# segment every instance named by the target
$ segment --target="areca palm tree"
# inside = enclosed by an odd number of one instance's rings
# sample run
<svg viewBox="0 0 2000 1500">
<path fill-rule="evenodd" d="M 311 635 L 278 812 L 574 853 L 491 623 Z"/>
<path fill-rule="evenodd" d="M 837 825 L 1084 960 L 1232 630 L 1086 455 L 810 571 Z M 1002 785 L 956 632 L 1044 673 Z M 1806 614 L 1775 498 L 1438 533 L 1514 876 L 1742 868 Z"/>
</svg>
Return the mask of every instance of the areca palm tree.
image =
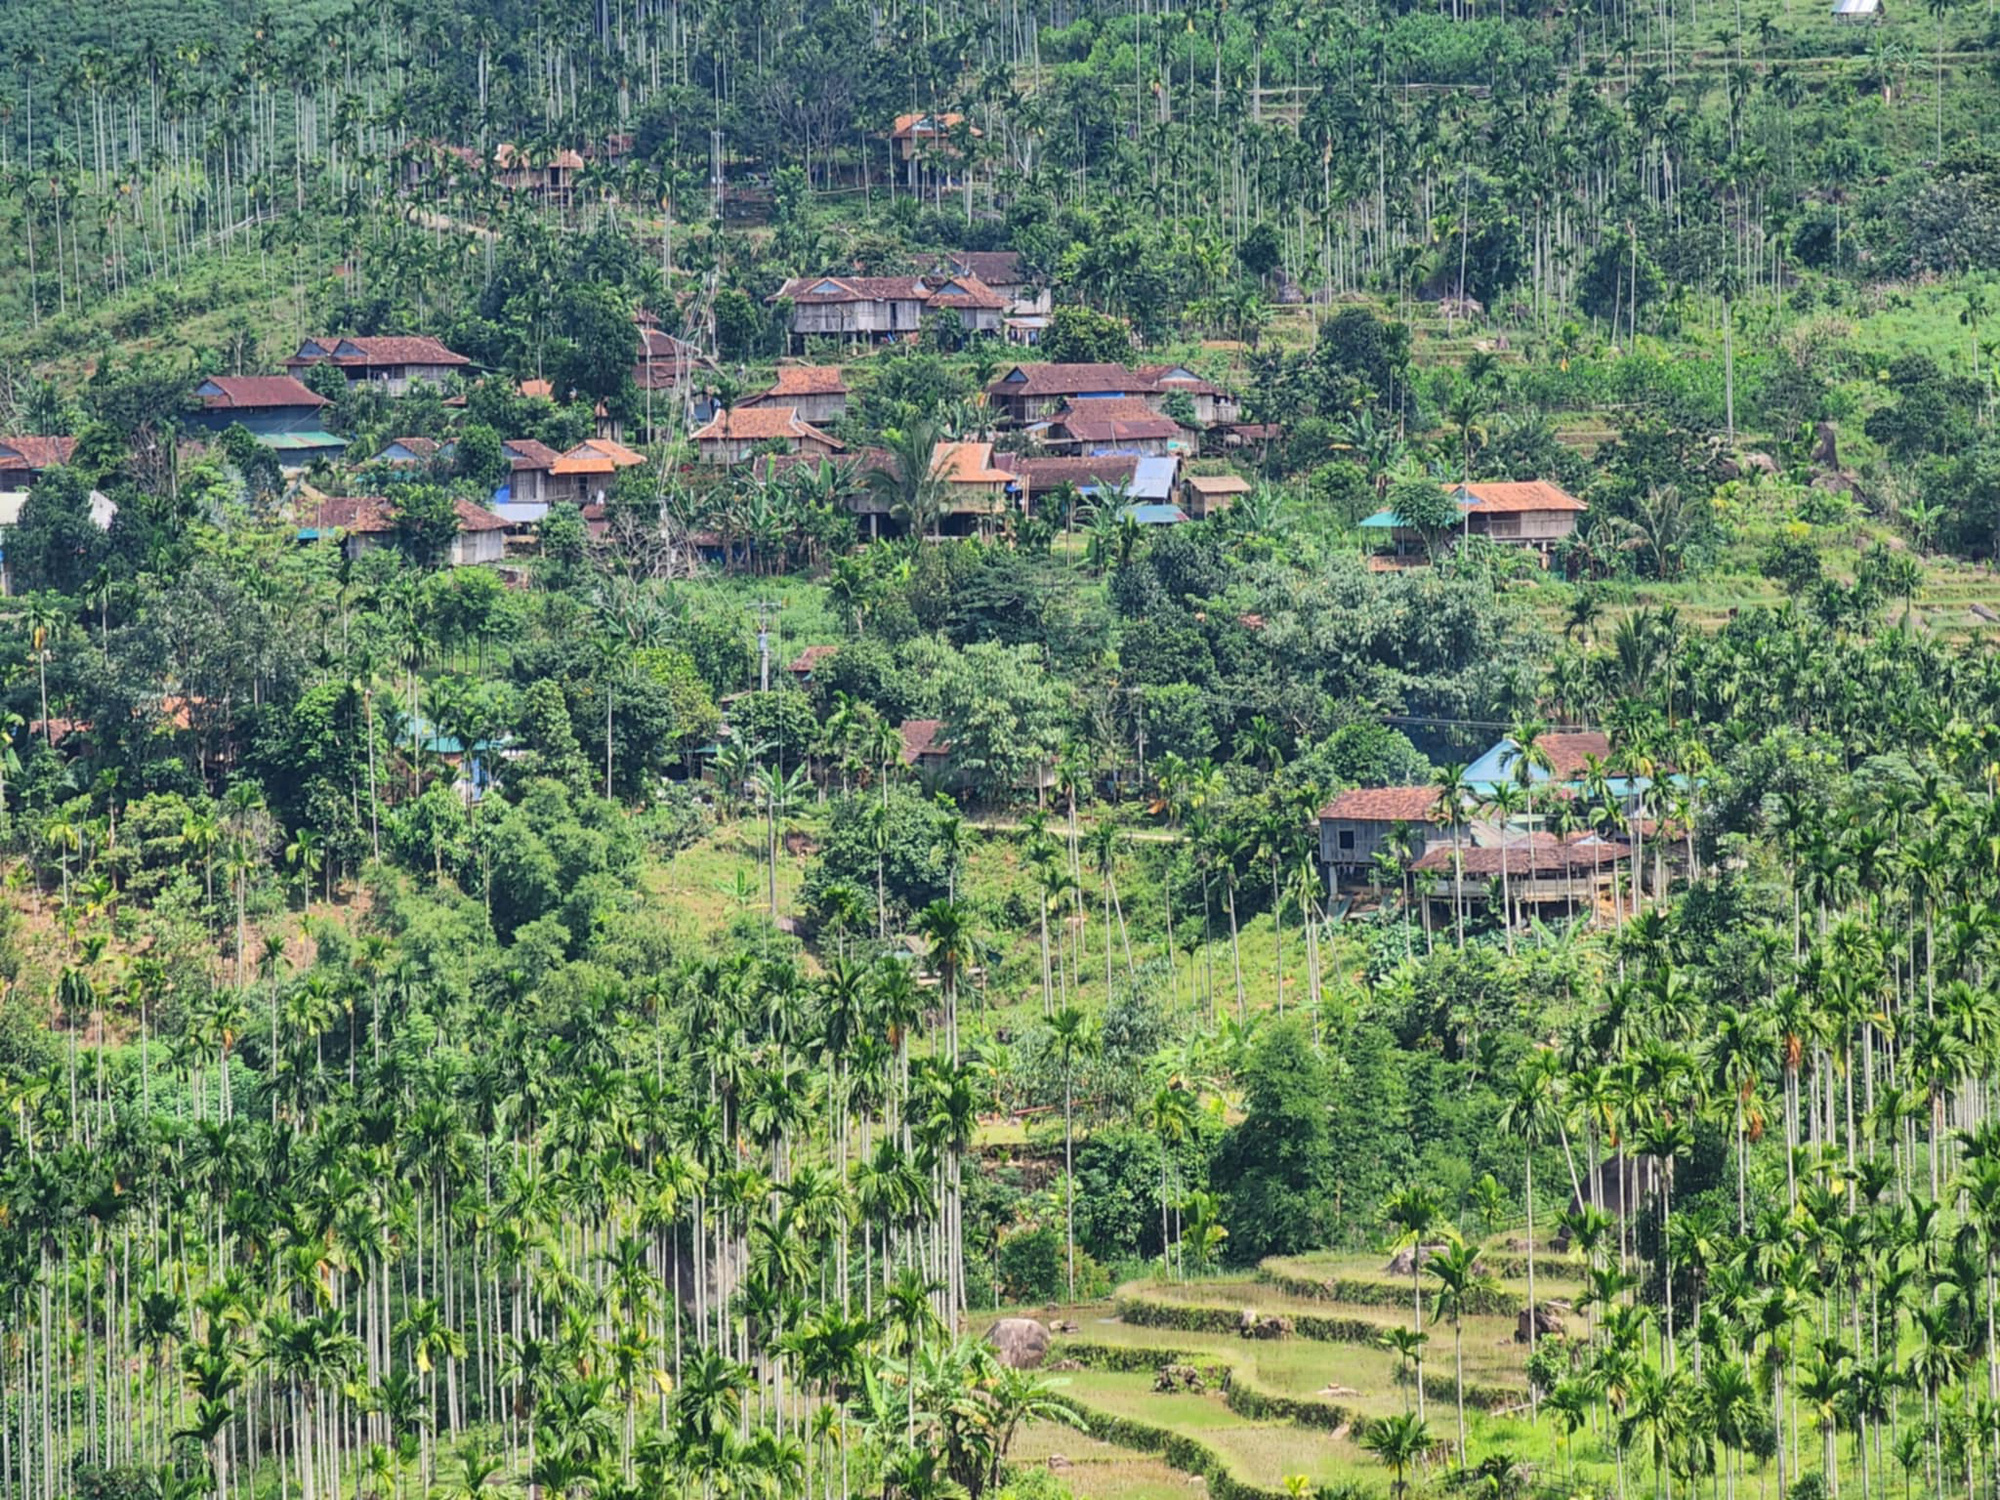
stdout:
<svg viewBox="0 0 2000 1500">
<path fill-rule="evenodd" d="M 1466 1456 L 1462 1338 L 1463 1318 L 1493 1292 L 1497 1284 L 1479 1261 L 1476 1248 L 1461 1241 L 1454 1241 L 1429 1256 L 1425 1269 L 1437 1280 L 1437 1304 L 1439 1315 L 1448 1319 L 1453 1327 L 1457 1426 L 1460 1468 L 1465 1468 Z"/>
<path fill-rule="evenodd" d="M 1559 1093 L 1560 1061 L 1553 1051 L 1539 1050 L 1529 1053 L 1517 1068 L 1514 1092 L 1503 1109 L 1498 1122 L 1501 1131 L 1521 1141 L 1524 1172 L 1523 1198 L 1526 1218 L 1527 1316 L 1531 1350 L 1538 1338 L 1535 1283 L 1536 1254 L 1534 1188 L 1534 1153 L 1559 1128 L 1560 1112 Z"/>
<path fill-rule="evenodd" d="M 1381 1211 L 1384 1223 L 1392 1230 L 1391 1248 L 1409 1250 L 1411 1256 L 1414 1330 L 1419 1335 L 1423 1330 L 1421 1277 L 1426 1257 L 1426 1245 L 1435 1237 L 1455 1239 L 1455 1231 L 1440 1199 L 1427 1187 L 1412 1183 L 1399 1188 L 1384 1201 Z M 1416 1357 L 1417 1416 L 1421 1419 L 1424 1412 L 1424 1392 L 1420 1348 Z"/>
<path fill-rule="evenodd" d="M 1401 1496 L 1407 1489 L 1406 1473 L 1433 1447 L 1433 1439 L 1426 1423 L 1421 1416 L 1406 1412 L 1373 1420 L 1361 1431 L 1359 1445 L 1394 1473 L 1390 1493 Z"/>
<path fill-rule="evenodd" d="M 1467 766 L 1460 762 L 1448 762 L 1434 770 L 1433 781 L 1436 795 L 1431 814 L 1432 820 L 1449 833 L 1453 855 L 1453 914 L 1457 947 L 1464 947 L 1464 880 L 1461 844 L 1466 804 L 1471 792 L 1465 777 Z"/>
<path fill-rule="evenodd" d="M 1074 1159 L 1073 1108 L 1076 1062 L 1093 1050 L 1096 1034 L 1084 1013 L 1072 1004 L 1057 1012 L 1048 1023 L 1052 1040 L 1063 1075 L 1064 1097 L 1065 1223 L 1066 1283 L 1069 1302 L 1075 1302 Z"/>
</svg>

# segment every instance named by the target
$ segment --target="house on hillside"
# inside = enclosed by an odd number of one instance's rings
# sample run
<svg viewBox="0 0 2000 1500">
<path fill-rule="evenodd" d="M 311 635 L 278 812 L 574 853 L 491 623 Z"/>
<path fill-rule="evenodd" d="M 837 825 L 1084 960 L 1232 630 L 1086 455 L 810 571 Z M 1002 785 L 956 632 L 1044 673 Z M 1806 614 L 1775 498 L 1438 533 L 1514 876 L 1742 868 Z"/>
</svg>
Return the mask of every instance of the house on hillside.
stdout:
<svg viewBox="0 0 2000 1500">
<path fill-rule="evenodd" d="M 441 460 L 448 461 L 455 451 L 455 444 L 418 436 L 396 438 L 373 456 L 372 463 L 394 468 L 411 469 L 427 467 Z"/>
<path fill-rule="evenodd" d="M 323 498 L 297 533 L 301 541 L 336 540 L 349 558 L 394 541 L 398 524 L 394 502 L 381 496 Z M 446 560 L 453 567 L 493 563 L 504 559 L 507 520 L 463 498 L 454 501 L 458 527 Z"/>
<path fill-rule="evenodd" d="M 1185 396 L 1191 405 L 1195 422 L 1204 427 L 1235 422 L 1239 414 L 1239 404 L 1235 395 L 1183 366 L 1152 365 L 1139 367 L 1134 373 L 1151 383 L 1149 402 L 1164 413 L 1171 397 L 1177 392 Z"/>
<path fill-rule="evenodd" d="M 1064 404 L 1087 399 L 1145 399 L 1153 393 L 1153 383 L 1120 363 L 1062 363 L 1058 364 L 1022 364 L 1011 367 L 986 387 L 987 400 L 1001 422 L 1023 427 L 1052 417 Z"/>
<path fill-rule="evenodd" d="M 1579 517 L 1588 509 L 1584 503 L 1548 481 L 1445 483 L 1461 510 L 1464 536 L 1483 537 L 1498 544 L 1534 549 L 1545 567 L 1553 548 L 1576 531 Z M 1414 559 L 1424 554 L 1423 536 L 1414 528 L 1405 525 L 1392 509 L 1384 509 L 1360 521 L 1358 526 L 1387 539 L 1395 556 Z"/>
<path fill-rule="evenodd" d="M 1052 309 L 1052 293 L 1046 285 L 1037 285 L 1023 267 L 1020 255 L 1014 251 L 955 251 L 947 255 L 946 262 L 953 274 L 973 276 L 1003 300 L 1005 316 L 1010 319 L 1047 317 Z"/>
<path fill-rule="evenodd" d="M 936 443 L 931 456 L 931 470 L 944 481 L 946 493 L 939 529 L 945 534 L 965 534 L 984 531 L 990 521 L 1017 507 L 1017 477 L 1009 470 L 996 466 L 992 443 L 965 441 Z"/>
<path fill-rule="evenodd" d="M 899 727 L 902 743 L 900 755 L 903 764 L 926 776 L 941 777 L 948 771 L 949 746 L 942 738 L 942 719 L 912 719 L 903 721 Z"/>
<path fill-rule="evenodd" d="M 836 439 L 801 419 L 792 406 L 762 406 L 749 408 L 738 407 L 720 413 L 692 436 L 702 463 L 721 466 L 749 460 L 763 447 L 774 443 L 782 445 L 786 452 L 831 457 L 844 453 L 844 446 Z"/>
<path fill-rule="evenodd" d="M 19 524 L 22 513 L 30 497 L 26 489 L 0 489 L 0 596 L 12 596 L 15 591 L 5 546 L 7 532 Z M 118 512 L 118 506 L 101 492 L 94 490 L 89 495 L 89 519 L 100 531 L 108 531 Z"/>
<path fill-rule="evenodd" d="M 1352 883 L 1368 881 L 1378 852 L 1400 857 L 1399 840 L 1407 837 L 1419 855 L 1440 839 L 1448 842 L 1451 830 L 1432 822 L 1432 812 L 1437 802 L 1437 790 L 1426 785 L 1353 789 L 1337 796 L 1318 812 L 1319 852 L 1327 892 L 1337 891 L 1343 882 Z"/>
<path fill-rule="evenodd" d="M 303 468 L 319 459 L 336 459 L 345 451 L 347 441 L 325 430 L 325 409 L 331 403 L 291 375 L 279 376 L 217 376 L 203 381 L 193 391 L 198 407 L 191 424 L 217 434 L 238 423 L 277 455 L 281 468 Z"/>
<path fill-rule="evenodd" d="M 1088 454 L 1112 452 L 1146 455 L 1163 455 L 1191 447 L 1190 434 L 1171 418 L 1159 414 L 1141 398 L 1079 399 L 1063 405 L 1040 433 L 1043 442 L 1051 451 Z"/>
<path fill-rule="evenodd" d="M 67 464 L 75 452 L 76 438 L 67 436 L 19 436 L 0 438 L 0 491 L 22 491 L 28 489 L 48 470 Z"/>
<path fill-rule="evenodd" d="M 471 361 L 432 338 L 421 336 L 388 336 L 384 337 L 318 338 L 304 340 L 296 354 L 285 361 L 287 368 L 296 371 L 327 363 L 340 370 L 350 384 L 377 384 L 393 396 L 403 395 L 418 381 L 440 388 L 452 374 L 469 368 Z"/>
<path fill-rule="evenodd" d="M 740 402 L 742 408 L 791 407 L 801 420 L 814 425 L 839 421 L 845 415 L 849 393 L 840 366 L 781 366 L 771 387 Z"/>
<path fill-rule="evenodd" d="M 594 436 L 559 456 L 550 471 L 549 501 L 583 505 L 602 501 L 612 486 L 617 472 L 644 464 L 644 457 L 612 439 Z"/>
<path fill-rule="evenodd" d="M 662 330 L 647 316 L 638 317 L 642 346 L 632 370 L 633 383 L 642 396 L 642 407 L 650 413 L 653 400 L 665 396 L 670 402 L 687 401 L 693 422 L 704 423 L 713 417 L 716 407 L 709 390 L 719 366 L 694 344 Z M 648 417 L 649 426 L 663 425 L 661 421 Z"/>
<path fill-rule="evenodd" d="M 1234 395 L 1183 366 L 1154 365 L 1134 369 L 1118 363 L 1055 363 L 1014 365 L 986 387 L 987 400 L 1004 423 L 1024 427 L 1052 418 L 1063 405 L 1092 400 L 1138 400 L 1156 414 L 1166 415 L 1176 393 L 1186 397 L 1193 422 L 1202 427 L 1233 422 L 1239 409 Z"/>
<path fill-rule="evenodd" d="M 563 456 L 535 439 L 504 440 L 502 449 L 509 462 L 510 473 L 506 486 L 506 499 L 511 503 L 546 504 L 554 498 L 557 488 L 554 471 Z"/>
<path fill-rule="evenodd" d="M 1065 519 L 1060 509 L 1064 489 L 1073 490 L 1081 501 L 1092 501 L 1107 491 L 1131 492 L 1140 458 L 1129 454 L 1090 456 L 1025 456 L 1017 454 L 996 455 L 995 463 L 1008 468 L 1015 476 L 1022 504 L 1029 514 L 1046 515 L 1060 524 Z"/>
<path fill-rule="evenodd" d="M 1588 790 L 1586 785 L 1593 761 L 1602 769 L 1613 765 L 1613 752 L 1608 737 L 1599 730 L 1548 731 L 1535 739 L 1536 748 L 1547 758 L 1548 766 L 1535 765 L 1528 767 L 1529 784 L 1537 800 L 1537 817 L 1543 811 L 1542 795 L 1581 795 Z M 1501 783 L 1519 785 L 1521 752 L 1512 738 L 1503 737 L 1465 769 L 1466 786 L 1474 797 L 1488 797 Z M 1654 784 L 1651 777 L 1611 773 L 1605 770 L 1601 789 L 1628 814 L 1638 812 L 1642 795 Z M 1661 773 L 1673 777 L 1671 770 Z"/>
<path fill-rule="evenodd" d="M 801 686 L 809 685 L 821 664 L 838 653 L 841 647 L 834 644 L 819 644 L 805 647 L 797 657 L 788 664 L 785 670 Z"/>
<path fill-rule="evenodd" d="M 493 179 L 501 188 L 565 205 L 570 202 L 579 176 L 585 168 L 584 156 L 573 149 L 558 149 L 541 159 L 511 143 L 503 143 L 494 150 Z"/>
<path fill-rule="evenodd" d="M 830 337 L 851 342 L 884 343 L 916 336 L 926 314 L 953 312 L 968 334 L 999 334 L 1005 302 L 974 276 L 906 276 L 830 276 L 788 279 L 767 301 L 791 303 L 790 341 L 795 351 L 803 348 L 807 337 Z"/>
<path fill-rule="evenodd" d="M 1570 912 L 1594 912 L 1629 869 L 1632 853 L 1629 844 L 1588 834 L 1565 840 L 1537 834 L 1511 836 L 1503 841 L 1474 845 L 1462 843 L 1455 851 L 1448 840 L 1434 841 L 1428 851 L 1410 866 L 1412 874 L 1432 876 L 1435 882 L 1427 899 L 1432 907 L 1431 920 L 1446 920 L 1455 903 L 1486 904 L 1495 901 L 1503 885 L 1517 912 L 1556 906 Z"/>
<path fill-rule="evenodd" d="M 951 137 L 965 121 L 961 113 L 910 113 L 896 116 L 890 138 L 901 161 L 914 162 L 920 158 L 955 160 L 961 153 Z M 976 138 L 982 133 L 975 127 L 969 132 Z"/>
<path fill-rule="evenodd" d="M 1250 492 L 1253 488 L 1249 481 L 1236 474 L 1190 475 L 1183 479 L 1181 503 L 1192 518 L 1204 519 L 1227 510 L 1237 498 Z"/>
</svg>

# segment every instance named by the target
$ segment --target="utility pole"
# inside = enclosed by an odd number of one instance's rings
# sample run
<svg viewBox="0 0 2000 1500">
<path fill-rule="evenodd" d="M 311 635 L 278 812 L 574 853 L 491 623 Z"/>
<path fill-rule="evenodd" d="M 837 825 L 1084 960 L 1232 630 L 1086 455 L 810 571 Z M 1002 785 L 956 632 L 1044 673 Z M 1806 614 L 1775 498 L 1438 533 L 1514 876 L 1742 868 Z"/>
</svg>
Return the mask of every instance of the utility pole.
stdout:
<svg viewBox="0 0 2000 1500">
<path fill-rule="evenodd" d="M 760 692 L 768 692 L 770 688 L 770 625 L 772 617 L 782 606 L 782 601 L 754 600 L 747 607 L 758 613 L 757 641 L 760 664 Z"/>
</svg>

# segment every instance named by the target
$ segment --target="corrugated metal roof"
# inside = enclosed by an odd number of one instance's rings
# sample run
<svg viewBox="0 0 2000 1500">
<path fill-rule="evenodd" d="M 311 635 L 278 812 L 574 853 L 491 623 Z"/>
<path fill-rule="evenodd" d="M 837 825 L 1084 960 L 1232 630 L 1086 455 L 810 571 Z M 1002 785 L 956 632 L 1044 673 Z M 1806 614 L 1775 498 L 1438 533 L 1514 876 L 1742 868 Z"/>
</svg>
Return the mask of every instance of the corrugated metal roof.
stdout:
<svg viewBox="0 0 2000 1500">
<path fill-rule="evenodd" d="M 1166 503 L 1171 500 L 1179 462 L 1176 457 L 1147 455 L 1138 458 L 1130 487 L 1130 494 L 1135 501 Z"/>
</svg>

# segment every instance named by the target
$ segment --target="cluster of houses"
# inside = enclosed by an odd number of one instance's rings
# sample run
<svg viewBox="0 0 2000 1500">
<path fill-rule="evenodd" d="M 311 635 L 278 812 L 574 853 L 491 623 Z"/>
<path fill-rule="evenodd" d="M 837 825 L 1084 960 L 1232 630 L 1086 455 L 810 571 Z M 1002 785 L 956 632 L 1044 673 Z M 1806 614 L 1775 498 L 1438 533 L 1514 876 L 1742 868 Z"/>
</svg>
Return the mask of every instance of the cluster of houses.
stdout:
<svg viewBox="0 0 2000 1500">
<path fill-rule="evenodd" d="M 1043 515 L 1070 522 L 1075 502 L 1116 502 L 1121 516 L 1143 526 L 1203 520 L 1226 510 L 1252 487 L 1219 456 L 1273 438 L 1275 428 L 1244 422 L 1236 394 L 1184 365 L 1023 361 L 1007 367 L 983 389 L 988 429 L 936 445 L 929 459 L 937 535 L 985 534 L 1010 517 Z M 844 471 L 842 490 L 871 539 L 908 525 L 870 481 L 879 470 L 897 478 L 897 460 L 881 449 L 848 444 L 849 366 L 785 362 L 768 387 L 720 406 L 715 359 L 640 312 L 632 382 L 640 397 L 633 442 L 650 442 L 664 430 L 687 430 L 697 463 L 715 472 L 748 465 L 760 479 L 803 465 L 831 464 Z M 328 336 L 305 338 L 276 374 L 214 375 L 192 391 L 190 425 L 216 435 L 238 426 L 269 451 L 282 474 L 298 482 L 316 465 L 343 462 L 364 473 L 434 471 L 453 459 L 450 441 L 403 436 L 363 459 L 331 427 L 326 370 L 348 386 L 398 398 L 423 389 L 441 394 L 478 377 L 472 361 L 430 335 Z M 831 275 L 787 281 L 769 300 L 788 306 L 792 344 L 829 337 L 853 346 L 909 339 L 929 317 L 954 316 L 968 333 L 1034 344 L 1050 313 L 1049 293 L 1010 251 L 958 251 L 941 255 L 928 272 L 898 276 Z M 466 521 L 467 542 L 453 560 L 492 561 L 511 539 L 528 544 L 552 505 L 577 505 L 601 532 L 602 505 L 619 472 L 643 463 L 620 419 L 599 404 L 595 435 L 560 453 L 527 436 L 504 440 L 508 474 L 481 512 L 499 524 Z M 1466 535 L 1532 550 L 1544 560 L 1575 529 L 1584 504 L 1550 483 L 1453 484 Z M 412 167 L 452 162 L 492 169 L 496 181 L 531 192 L 563 193 L 585 157 L 560 151 L 541 164 L 504 145 L 487 164 L 448 146 L 412 153 Z M 68 460 L 73 438 L 25 436 L 0 439 L 0 528 L 41 473 Z M 318 509 L 304 529 L 314 535 L 338 530 L 358 552 L 391 530 L 392 505 L 381 497 L 330 497 L 303 490 Z M 1376 566 L 1402 567 L 1423 557 L 1426 539 L 1387 509 L 1361 522 L 1362 535 L 1377 541 Z M 960 124 L 953 117 L 912 116 L 898 124 L 908 161 L 948 138 Z M 554 397 L 548 381 L 523 381 L 521 395 Z M 465 395 L 447 395 L 445 405 L 464 407 Z"/>
<path fill-rule="evenodd" d="M 503 191 L 566 207 L 572 202 L 582 174 L 592 165 L 614 167 L 630 158 L 635 138 L 629 133 L 612 133 L 581 148 L 557 147 L 537 150 L 505 142 L 486 155 L 473 148 L 430 139 L 412 142 L 402 152 L 404 185 L 411 188 L 433 180 L 453 185 L 482 177 Z"/>
<path fill-rule="evenodd" d="M 790 305 L 789 335 L 792 353 L 802 352 L 811 337 L 853 344 L 877 344 L 911 340 L 920 333 L 926 316 L 954 316 L 966 336 L 997 336 L 1021 345 L 1037 344 L 1048 325 L 1052 294 L 1027 273 L 1018 254 L 1010 251 L 947 253 L 929 271 L 896 276 L 830 275 L 789 279 L 765 300 Z"/>
<path fill-rule="evenodd" d="M 1359 788 L 1342 793 L 1318 811 L 1319 855 L 1326 890 L 1331 896 L 1379 885 L 1392 869 L 1428 902 L 1481 906 L 1505 898 L 1517 913 L 1592 910 L 1635 877 L 1633 827 L 1643 838 L 1651 826 L 1638 817 L 1648 778 L 1606 775 L 1602 783 L 1626 820 L 1626 828 L 1605 833 L 1590 828 L 1561 833 L 1549 827 L 1559 804 L 1579 802 L 1613 750 L 1602 732 L 1581 730 L 1543 734 L 1534 742 L 1541 756 L 1524 766 L 1521 748 L 1510 738 L 1500 739 L 1462 773 L 1465 797 L 1454 805 L 1434 784 Z M 1523 807 L 1503 814 L 1489 801 L 1503 785 L 1523 789 Z"/>
</svg>

